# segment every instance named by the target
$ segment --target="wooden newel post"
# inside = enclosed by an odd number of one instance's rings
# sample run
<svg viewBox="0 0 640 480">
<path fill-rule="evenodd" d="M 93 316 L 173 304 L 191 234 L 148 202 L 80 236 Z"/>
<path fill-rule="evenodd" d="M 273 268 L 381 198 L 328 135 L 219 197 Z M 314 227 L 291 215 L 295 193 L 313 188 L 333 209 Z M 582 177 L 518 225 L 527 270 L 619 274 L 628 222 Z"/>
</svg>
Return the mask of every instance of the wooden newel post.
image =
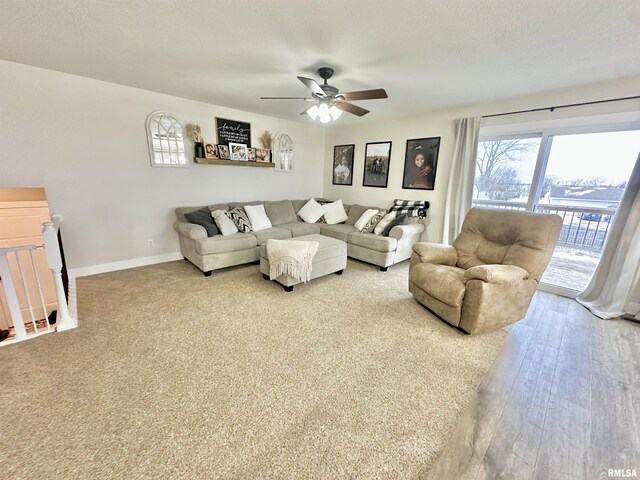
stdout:
<svg viewBox="0 0 640 480">
<path fill-rule="evenodd" d="M 57 229 L 54 223 L 47 222 L 43 224 L 43 235 L 48 267 L 52 272 L 54 279 L 58 309 L 57 331 L 63 331 L 77 327 L 77 322 L 71 317 L 66 300 L 62 278 L 62 261 L 60 249 L 57 238 Z"/>
</svg>

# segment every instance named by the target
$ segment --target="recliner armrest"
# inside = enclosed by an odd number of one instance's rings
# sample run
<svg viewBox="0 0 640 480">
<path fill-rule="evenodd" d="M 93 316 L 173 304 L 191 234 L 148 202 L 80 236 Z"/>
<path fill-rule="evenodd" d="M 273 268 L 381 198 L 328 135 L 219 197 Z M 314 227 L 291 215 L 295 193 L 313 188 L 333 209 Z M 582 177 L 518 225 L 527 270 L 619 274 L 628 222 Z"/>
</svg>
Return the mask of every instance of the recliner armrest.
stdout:
<svg viewBox="0 0 640 480">
<path fill-rule="evenodd" d="M 452 246 L 443 244 L 420 242 L 413 245 L 413 251 L 418 256 L 421 263 L 428 263 L 444 265 L 455 266 L 458 259 L 458 254 L 456 249 Z"/>
<path fill-rule="evenodd" d="M 423 232 L 425 228 L 422 223 L 411 224 L 397 225 L 392 228 L 389 233 L 389 237 L 395 238 L 396 240 L 400 240 Z"/>
<path fill-rule="evenodd" d="M 207 233 L 204 227 L 193 223 L 176 221 L 174 224 L 174 228 L 177 233 L 186 237 L 190 239 L 195 240 L 207 238 Z"/>
<path fill-rule="evenodd" d="M 509 284 L 528 279 L 529 273 L 524 269 L 518 266 L 512 265 L 489 264 L 487 265 L 480 265 L 467 269 L 464 275 L 464 282 L 475 279 L 476 279 L 493 284 Z"/>
</svg>

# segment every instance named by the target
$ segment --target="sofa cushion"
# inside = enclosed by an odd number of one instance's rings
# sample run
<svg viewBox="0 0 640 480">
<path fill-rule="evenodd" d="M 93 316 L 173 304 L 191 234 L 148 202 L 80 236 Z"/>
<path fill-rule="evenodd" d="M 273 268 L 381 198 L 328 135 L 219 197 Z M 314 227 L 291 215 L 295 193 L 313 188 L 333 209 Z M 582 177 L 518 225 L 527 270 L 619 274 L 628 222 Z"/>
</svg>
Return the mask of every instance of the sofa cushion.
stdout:
<svg viewBox="0 0 640 480">
<path fill-rule="evenodd" d="M 464 276 L 465 270 L 457 267 L 442 265 L 423 263 L 412 266 L 409 275 L 409 280 L 431 296 L 444 303 L 453 307 L 457 308 L 461 307 L 465 292 Z"/>
<path fill-rule="evenodd" d="M 309 200 L 310 199 L 306 199 L 304 200 L 292 200 L 292 204 L 295 212 L 296 212 L 296 216 L 299 211 Z"/>
<path fill-rule="evenodd" d="M 223 236 L 219 235 L 203 239 L 196 240 L 195 244 L 195 248 L 198 253 L 202 255 L 230 252 L 252 248 L 257 245 L 256 237 L 252 234 L 242 233 L 238 232 L 227 236 Z"/>
<path fill-rule="evenodd" d="M 243 233 L 248 233 L 252 230 L 252 226 L 250 221 L 243 207 L 234 207 L 229 212 L 229 216 L 236 226 L 238 230 Z"/>
<path fill-rule="evenodd" d="M 389 236 L 389 234 L 392 228 L 398 225 L 401 225 L 405 223 L 405 219 L 407 218 L 407 214 L 400 214 L 388 224 L 385 227 L 382 232 L 382 236 Z"/>
<path fill-rule="evenodd" d="M 373 233 L 375 229 L 375 228 L 379 223 L 386 215 L 386 210 L 380 210 L 377 214 L 372 217 L 362 230 L 362 233 Z"/>
<path fill-rule="evenodd" d="M 181 207 L 175 208 L 175 212 L 176 220 L 183 222 L 190 222 L 186 219 L 185 214 L 197 211 L 207 207 L 199 206 L 192 206 L 188 207 Z M 227 210 L 228 208 L 226 204 L 221 204 L 219 205 L 213 205 L 208 207 L 209 209 L 211 212 L 215 210 Z"/>
<path fill-rule="evenodd" d="M 314 223 L 324 215 L 326 208 L 318 203 L 315 199 L 310 199 L 298 212 L 298 216 L 304 221 L 308 223 Z"/>
<path fill-rule="evenodd" d="M 383 232 L 387 225 L 388 225 L 394 220 L 396 216 L 396 212 L 390 212 L 384 216 L 378 223 L 375 227 L 373 232 L 377 235 L 382 235 Z"/>
<path fill-rule="evenodd" d="M 259 205 L 263 203 L 262 201 L 253 201 L 249 202 L 230 202 L 228 203 L 229 209 L 234 209 L 232 208 L 241 207 L 243 208 L 247 205 Z"/>
<path fill-rule="evenodd" d="M 264 201 L 264 207 L 267 215 L 273 225 L 297 222 L 297 216 L 292 201 L 288 200 L 283 200 L 281 201 Z"/>
<path fill-rule="evenodd" d="M 244 209 L 248 217 L 253 231 L 265 230 L 273 227 L 273 226 L 265 211 L 264 205 L 260 204 L 261 205 L 246 205 Z"/>
<path fill-rule="evenodd" d="M 360 205 L 352 205 L 348 212 L 348 216 L 345 222 L 348 225 L 354 225 L 359 218 L 371 207 L 368 207 Z"/>
<path fill-rule="evenodd" d="M 338 224 L 344 222 L 348 217 L 341 200 L 336 201 L 324 205 L 324 214 L 323 216 L 327 224 Z"/>
<path fill-rule="evenodd" d="M 353 232 L 348 234 L 348 243 L 381 252 L 392 252 L 396 250 L 397 246 L 397 239 L 390 237 L 383 237 L 370 233 Z"/>
<path fill-rule="evenodd" d="M 212 212 L 212 215 L 216 224 L 223 236 L 231 235 L 238 232 L 238 229 L 236 225 L 230 217 L 229 212 L 221 210 L 216 210 Z"/>
<path fill-rule="evenodd" d="M 376 209 L 368 209 L 363 214 L 355 223 L 354 225 L 358 231 L 363 232 L 365 227 L 367 226 L 374 216 L 375 217 L 380 211 Z"/>
<path fill-rule="evenodd" d="M 211 212 L 208 207 L 204 207 L 201 209 L 193 212 L 185 213 L 185 217 L 190 223 L 202 226 L 207 232 L 207 236 L 211 237 L 220 233 L 220 232 L 215 223 Z"/>
<path fill-rule="evenodd" d="M 288 239 L 292 237 L 291 231 L 285 228 L 275 227 L 265 229 L 251 232 L 251 233 L 257 240 L 257 245 L 261 245 L 265 243 L 269 239 Z"/>
<path fill-rule="evenodd" d="M 310 224 L 303 222 L 294 222 L 275 225 L 278 227 L 285 228 L 291 231 L 292 236 L 295 237 L 312 234 L 320 234 L 321 230 L 321 225 L 317 223 L 315 224 Z"/>
<path fill-rule="evenodd" d="M 352 225 L 342 224 L 337 224 L 335 225 L 321 225 L 321 234 L 327 236 L 335 238 L 342 241 L 347 242 L 349 234 L 353 232 L 357 232 L 356 228 Z"/>
</svg>

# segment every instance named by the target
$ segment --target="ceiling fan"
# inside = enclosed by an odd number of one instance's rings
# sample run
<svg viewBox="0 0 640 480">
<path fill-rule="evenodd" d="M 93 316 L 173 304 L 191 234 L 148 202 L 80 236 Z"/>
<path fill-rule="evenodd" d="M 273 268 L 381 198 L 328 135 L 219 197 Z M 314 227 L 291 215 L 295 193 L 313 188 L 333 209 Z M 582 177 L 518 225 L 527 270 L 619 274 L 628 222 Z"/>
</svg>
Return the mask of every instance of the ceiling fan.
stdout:
<svg viewBox="0 0 640 480">
<path fill-rule="evenodd" d="M 343 111 L 359 116 L 366 115 L 370 111 L 348 102 L 363 100 L 388 98 L 386 91 L 383 89 L 376 89 L 342 93 L 335 87 L 327 83 L 327 80 L 332 77 L 334 70 L 329 67 L 322 67 L 318 69 L 319 76 L 324 80 L 324 84 L 318 84 L 314 79 L 298 76 L 297 78 L 306 86 L 311 90 L 311 97 L 260 97 L 261 99 L 290 100 L 294 99 L 299 100 L 303 100 L 315 103 L 301 113 L 301 115 L 308 114 L 313 120 L 318 119 L 324 123 L 337 120 Z"/>
</svg>

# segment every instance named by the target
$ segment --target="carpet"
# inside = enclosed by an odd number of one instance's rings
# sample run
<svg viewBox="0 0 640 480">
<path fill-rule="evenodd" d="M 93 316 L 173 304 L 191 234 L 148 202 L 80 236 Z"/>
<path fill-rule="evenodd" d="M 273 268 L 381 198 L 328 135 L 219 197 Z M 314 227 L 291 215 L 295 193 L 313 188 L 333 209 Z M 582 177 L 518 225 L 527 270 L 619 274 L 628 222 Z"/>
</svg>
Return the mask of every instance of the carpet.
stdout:
<svg viewBox="0 0 640 480">
<path fill-rule="evenodd" d="M 278 283 L 263 280 L 255 265 L 226 269 L 206 278 L 188 262 L 180 261 L 77 279 L 79 327 L 72 331 L 51 334 L 0 349 L 0 467 L 6 479 L 211 478 L 419 478 L 425 476 L 504 342 L 506 331 L 468 337 L 433 316 L 407 293 L 407 261 L 382 274 L 376 267 L 350 260 L 343 276 L 324 276 L 287 294 Z"/>
</svg>

